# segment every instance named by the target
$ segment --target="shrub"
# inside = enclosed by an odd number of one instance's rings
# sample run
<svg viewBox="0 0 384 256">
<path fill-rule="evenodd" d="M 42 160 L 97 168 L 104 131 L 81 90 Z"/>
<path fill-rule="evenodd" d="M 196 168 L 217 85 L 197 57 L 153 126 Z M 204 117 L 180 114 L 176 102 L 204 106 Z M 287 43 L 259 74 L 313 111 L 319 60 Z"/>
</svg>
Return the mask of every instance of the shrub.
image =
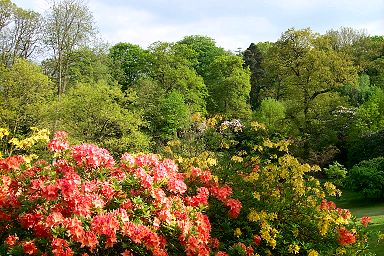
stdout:
<svg viewBox="0 0 384 256">
<path fill-rule="evenodd" d="M 368 160 L 363 161 L 353 166 L 348 175 L 346 184 L 353 191 L 360 192 L 367 198 L 383 198 L 384 194 L 384 157 L 379 157 Z"/>
<path fill-rule="evenodd" d="M 178 166 L 171 159 L 162 159 L 156 154 L 124 154 L 119 161 L 115 161 L 108 151 L 91 144 L 85 144 L 70 146 L 64 132 L 58 132 L 48 144 L 48 148 L 55 153 L 51 164 L 43 159 L 28 165 L 23 156 L 17 155 L 1 159 L 0 170 L 0 237 L 0 251 L 2 255 L 161 255 L 209 255 L 211 248 L 211 226 L 210 221 L 204 212 L 208 205 L 208 199 L 210 194 L 219 198 L 231 217 L 238 217 L 242 203 L 230 197 L 230 193 L 223 195 L 214 190 L 224 190 L 214 179 L 210 172 L 194 169 L 188 177 L 178 171 Z M 190 187 L 185 183 L 201 185 L 197 187 Z M 224 189 L 232 190 L 226 185 Z"/>
</svg>

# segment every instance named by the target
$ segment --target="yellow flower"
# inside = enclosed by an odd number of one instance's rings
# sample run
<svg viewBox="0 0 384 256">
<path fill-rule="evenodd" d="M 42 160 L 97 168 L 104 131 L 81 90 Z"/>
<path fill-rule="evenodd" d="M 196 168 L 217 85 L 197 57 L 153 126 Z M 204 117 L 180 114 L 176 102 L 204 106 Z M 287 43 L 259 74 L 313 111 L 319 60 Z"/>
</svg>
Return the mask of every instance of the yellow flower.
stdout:
<svg viewBox="0 0 384 256">
<path fill-rule="evenodd" d="M 319 253 L 315 250 L 311 249 L 308 253 L 308 256 L 319 256 Z"/>
<path fill-rule="evenodd" d="M 290 253 L 298 254 L 300 250 L 300 247 L 296 244 L 291 244 L 290 246 L 289 244 L 288 251 Z"/>
<path fill-rule="evenodd" d="M 254 198 L 258 200 L 260 200 L 260 194 L 258 192 L 254 192 L 253 195 Z"/>
<path fill-rule="evenodd" d="M 337 256 L 342 255 L 343 255 L 347 252 L 346 251 L 344 248 L 340 247 L 339 246 L 336 250 L 336 254 Z"/>
<path fill-rule="evenodd" d="M 240 156 L 232 156 L 231 160 L 235 162 L 239 162 L 239 163 L 243 162 L 243 158 Z"/>
<path fill-rule="evenodd" d="M 240 237 L 242 234 L 241 230 L 239 229 L 241 228 L 237 228 L 234 230 L 234 234 L 236 237 Z"/>
<path fill-rule="evenodd" d="M 0 128 L 0 139 L 1 139 L 5 136 L 9 135 L 9 131 L 8 130 L 4 128 Z"/>
<path fill-rule="evenodd" d="M 260 216 L 256 210 L 252 209 L 251 209 L 250 213 L 248 215 L 248 217 L 247 215 L 249 221 L 256 222 L 260 220 Z"/>
</svg>

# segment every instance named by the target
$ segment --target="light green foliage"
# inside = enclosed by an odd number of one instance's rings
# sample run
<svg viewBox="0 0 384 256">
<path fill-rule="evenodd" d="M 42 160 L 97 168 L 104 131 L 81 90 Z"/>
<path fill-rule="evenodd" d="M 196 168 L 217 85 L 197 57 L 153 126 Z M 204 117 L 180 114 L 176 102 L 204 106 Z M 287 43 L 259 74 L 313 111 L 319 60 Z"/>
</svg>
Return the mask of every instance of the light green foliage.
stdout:
<svg viewBox="0 0 384 256">
<path fill-rule="evenodd" d="M 210 64 L 219 56 L 227 54 L 224 49 L 220 47 L 216 46 L 215 40 L 209 37 L 205 36 L 197 35 L 187 36 L 177 43 L 180 44 L 186 45 L 190 48 L 196 53 L 197 62 L 195 63 L 194 67 L 197 73 L 206 80 L 209 74 Z"/>
<path fill-rule="evenodd" d="M 0 126 L 7 127 L 15 134 L 20 133 L 24 134 L 28 131 L 30 127 L 39 125 L 41 121 L 40 118 L 44 111 L 44 105 L 48 103 L 53 97 L 53 85 L 47 76 L 43 74 L 39 67 L 25 60 L 20 59 L 15 62 L 13 66 L 9 68 L 2 66 L 0 68 Z"/>
<path fill-rule="evenodd" d="M 166 139 L 171 139 L 177 137 L 177 131 L 186 130 L 191 124 L 191 115 L 188 107 L 184 101 L 184 98 L 179 91 L 172 91 L 169 95 L 161 101 L 160 110 L 161 115 L 160 118 L 160 128 L 162 132 L 161 136 Z"/>
<path fill-rule="evenodd" d="M 110 66 L 110 70 L 113 77 L 121 86 L 123 91 L 127 90 L 131 86 L 135 84 L 139 78 L 146 76 L 149 70 L 149 59 L 148 51 L 141 48 L 140 46 L 128 43 L 118 43 L 109 49 Z"/>
<path fill-rule="evenodd" d="M 148 145 L 149 139 L 139 130 L 144 124 L 140 117 L 141 113 L 136 111 L 134 106 L 136 98 L 133 93 L 125 94 L 116 86 L 109 86 L 102 81 L 92 85 L 86 84 L 79 84 L 70 89 L 61 99 L 54 104 L 55 109 L 54 112 L 56 123 L 51 124 L 55 130 L 65 130 L 78 142 L 92 142 L 102 146 L 107 146 L 117 154 L 127 151 L 131 151 L 145 149 Z"/>
<path fill-rule="evenodd" d="M 73 85 L 79 82 L 86 83 L 91 83 L 96 82 L 100 80 L 109 81 L 112 79 L 109 73 L 108 62 L 108 58 L 105 50 L 102 46 L 93 48 L 84 47 L 71 52 L 68 57 L 71 64 L 68 71 L 69 77 L 69 83 Z"/>
<path fill-rule="evenodd" d="M 265 98 L 261 103 L 261 105 L 256 114 L 257 118 L 263 123 L 266 124 L 270 131 L 278 131 L 282 132 L 283 128 L 282 125 L 286 115 L 285 113 L 286 111 L 285 105 L 283 103 L 272 98 Z"/>
<path fill-rule="evenodd" d="M 341 164 L 336 161 L 335 161 L 326 168 L 323 169 L 328 179 L 337 186 L 340 187 L 344 186 L 343 185 L 344 179 L 346 178 L 347 174 L 347 169 Z"/>
<path fill-rule="evenodd" d="M 197 74 L 193 67 L 197 62 L 196 53 L 186 45 L 178 44 L 173 44 L 162 42 L 157 42 L 150 46 L 151 73 L 150 73 L 152 77 L 165 91 L 167 95 L 174 90 L 178 91 L 183 95 L 185 102 L 188 106 L 191 113 L 199 112 L 205 115 L 206 111 L 206 104 L 205 100 L 207 93 L 207 89 L 202 78 Z"/>
<path fill-rule="evenodd" d="M 209 75 L 209 79 L 206 81 L 209 93 L 208 104 L 207 108 L 210 113 L 218 113 L 222 114 L 228 118 L 246 118 L 250 116 L 251 111 L 249 103 L 249 94 L 251 89 L 250 80 L 250 71 L 242 68 L 243 62 L 241 57 L 227 54 L 216 58 L 210 66 Z"/>
</svg>

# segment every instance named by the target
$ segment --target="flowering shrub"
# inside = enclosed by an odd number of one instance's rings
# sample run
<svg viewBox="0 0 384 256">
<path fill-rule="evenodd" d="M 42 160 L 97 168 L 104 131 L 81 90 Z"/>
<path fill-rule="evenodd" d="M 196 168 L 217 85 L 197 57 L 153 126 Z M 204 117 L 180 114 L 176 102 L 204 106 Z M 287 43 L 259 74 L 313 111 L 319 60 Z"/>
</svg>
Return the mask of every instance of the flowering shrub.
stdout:
<svg viewBox="0 0 384 256">
<path fill-rule="evenodd" d="M 213 247 L 218 244 L 211 237 L 211 226 L 210 221 L 204 211 L 207 207 L 210 194 L 225 205 L 231 218 L 238 217 L 242 204 L 237 200 L 231 198 L 231 188 L 215 182 L 210 172 L 195 168 L 190 171 L 190 175 L 180 173 L 175 162 L 169 159 L 162 159 L 156 154 L 140 154 L 136 155 L 125 153 L 117 164 L 108 151 L 91 144 L 84 144 L 71 147 L 66 140 L 66 133 L 58 132 L 48 144 L 48 148 L 53 152 L 55 157 L 52 163 L 42 160 L 29 164 L 20 156 L 10 156 L 1 160 L 0 171 L 0 242 L 0 254 L 15 255 L 190 255 L 209 255 Z M 191 187 L 186 184 L 196 185 Z"/>
<path fill-rule="evenodd" d="M 228 219 L 220 204 L 210 199 L 207 213 L 211 220 L 212 236 L 217 238 L 220 242 L 217 247 L 224 252 L 217 255 L 306 255 L 314 256 L 319 255 L 369 255 L 366 229 L 369 219 L 363 217 L 360 222 L 345 209 L 338 208 L 332 201 L 328 201 L 331 196 L 340 196 L 340 192 L 331 182 L 322 182 L 316 178 L 319 167 L 301 163 L 289 153 L 288 148 L 291 142 L 270 136 L 265 125 L 255 122 L 242 125 L 241 129 L 229 126 L 227 122 L 223 121 L 215 116 L 212 120 L 207 120 L 208 126 L 206 134 L 208 142 L 213 144 L 206 148 L 212 148 L 216 152 L 203 152 L 200 156 L 200 160 L 193 158 L 183 158 L 181 154 L 172 156 L 183 166 L 207 166 L 209 158 L 215 158 L 215 164 L 211 166 L 212 173 L 218 176 L 214 178 L 231 186 L 231 195 L 242 203 L 242 209 L 237 219 Z M 214 190 L 210 193 L 226 194 L 227 190 L 222 188 L 219 193 Z"/>
</svg>

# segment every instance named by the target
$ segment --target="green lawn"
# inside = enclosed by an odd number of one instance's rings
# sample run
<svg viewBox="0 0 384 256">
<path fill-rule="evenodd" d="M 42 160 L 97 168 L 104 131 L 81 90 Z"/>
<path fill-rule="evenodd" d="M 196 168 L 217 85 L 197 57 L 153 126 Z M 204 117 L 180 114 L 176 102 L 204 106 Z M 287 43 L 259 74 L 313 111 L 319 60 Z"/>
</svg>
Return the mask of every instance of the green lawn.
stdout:
<svg viewBox="0 0 384 256">
<path fill-rule="evenodd" d="M 373 253 L 374 252 L 379 256 L 384 254 L 384 241 L 378 243 L 378 232 L 384 233 L 384 202 L 381 200 L 369 200 L 362 198 L 359 194 L 350 192 L 343 192 L 341 198 L 334 200 L 338 207 L 349 209 L 353 215 L 358 216 L 356 217 L 368 216 L 372 218 L 372 222 L 368 227 L 372 234 L 369 240 Z"/>
</svg>

